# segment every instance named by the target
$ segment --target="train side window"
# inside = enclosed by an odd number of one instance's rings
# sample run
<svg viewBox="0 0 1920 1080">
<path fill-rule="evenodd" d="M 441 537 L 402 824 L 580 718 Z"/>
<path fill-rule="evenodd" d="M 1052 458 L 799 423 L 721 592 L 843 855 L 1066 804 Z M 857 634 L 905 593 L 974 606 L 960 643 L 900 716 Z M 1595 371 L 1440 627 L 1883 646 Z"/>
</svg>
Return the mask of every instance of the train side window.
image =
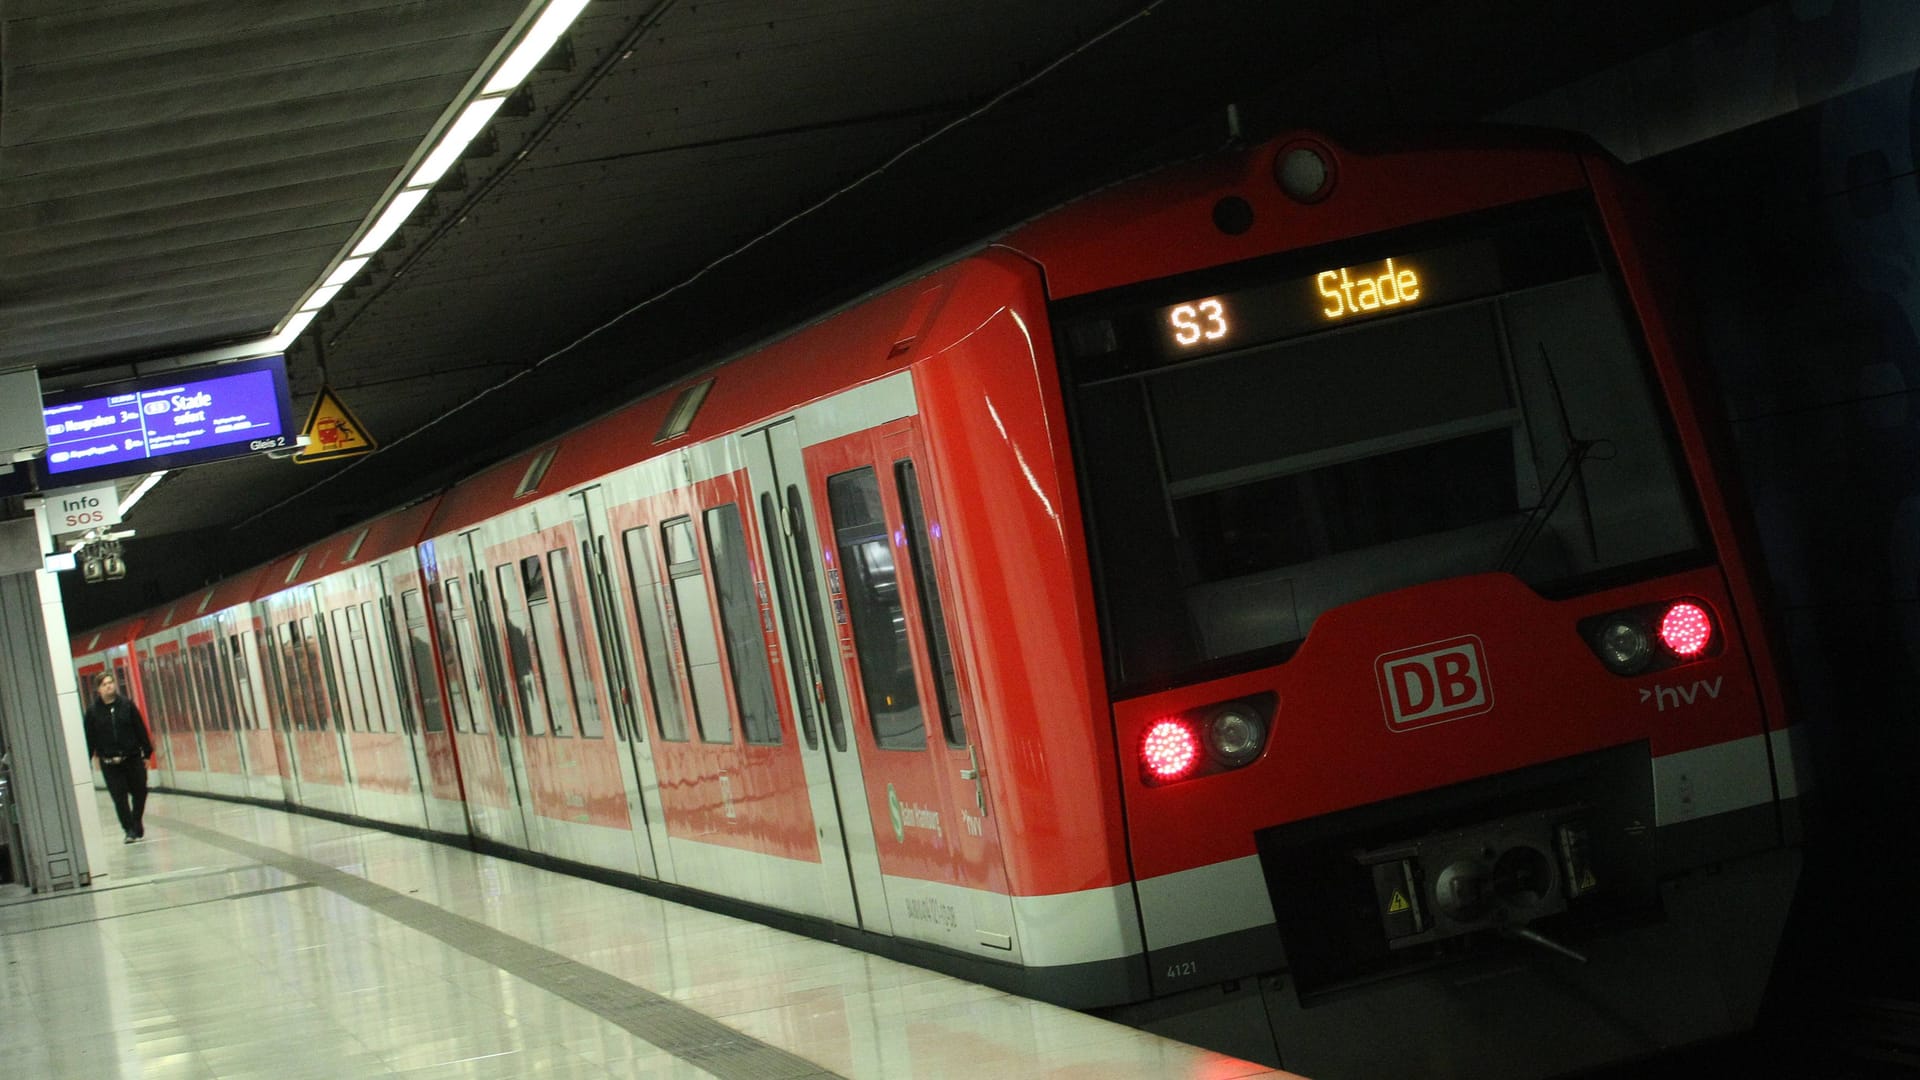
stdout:
<svg viewBox="0 0 1920 1080">
<path fill-rule="evenodd" d="M 408 590 L 402 593 L 402 613 L 406 628 L 412 680 L 417 698 L 420 702 L 424 730 L 433 733 L 445 731 L 443 706 L 435 673 L 432 645 L 428 638 L 428 622 L 419 590 Z"/>
<path fill-rule="evenodd" d="M 813 676 L 799 662 L 802 626 L 795 621 L 802 618 L 786 568 L 786 561 L 782 549 L 779 512 L 772 494 L 763 492 L 761 496 L 761 520 L 771 555 L 771 571 L 775 581 L 775 606 L 778 610 L 790 645 L 787 662 L 792 671 L 797 691 L 795 705 L 802 734 L 808 749 L 817 749 L 819 741 L 818 728 L 814 708 L 816 688 L 812 683 Z"/>
<path fill-rule="evenodd" d="M 523 558 L 520 562 L 528 607 L 528 621 L 537 654 L 535 665 L 549 711 L 553 736 L 568 736 L 572 734 L 573 707 L 570 701 L 553 605 L 542 559 L 537 555 Z"/>
<path fill-rule="evenodd" d="M 847 748 L 845 724 L 840 707 L 835 673 L 839 652 L 814 564 L 816 554 L 802 507 L 802 492 L 796 484 L 787 488 L 789 522 L 796 550 L 799 554 L 799 573 L 809 629 L 812 636 L 827 724 L 835 749 L 844 752 Z"/>
<path fill-rule="evenodd" d="M 903 458 L 895 463 L 895 475 L 908 539 L 911 562 L 926 640 L 934 655 L 936 680 L 934 685 L 945 738 L 949 746 L 963 748 L 967 743 L 954 659 L 932 556 L 927 524 L 914 463 Z"/>
<path fill-rule="evenodd" d="M 369 730 L 395 732 L 394 719 L 388 707 L 391 701 L 385 679 L 380 678 L 379 655 L 373 647 L 371 633 L 375 626 L 370 603 L 364 601 L 359 608 L 348 607 L 348 619 L 352 635 L 351 643 Z"/>
<path fill-rule="evenodd" d="M 339 708 L 340 694 L 334 671 L 330 636 L 326 630 L 324 617 L 303 616 L 300 620 L 305 636 L 308 683 L 313 702 L 317 727 L 323 730 L 329 727 L 337 731 L 345 729 L 346 719 Z"/>
<path fill-rule="evenodd" d="M 367 627 L 369 648 L 372 658 L 372 670 L 387 731 L 409 734 L 419 729 L 414 716 L 416 706 L 410 694 L 403 693 L 396 675 L 396 664 L 404 668 L 404 660 L 399 651 L 395 633 L 392 599 L 384 594 L 378 604 L 372 601 L 361 601 L 361 611 Z"/>
<path fill-rule="evenodd" d="M 352 730 L 365 731 L 371 730 L 361 687 L 354 641 L 356 635 L 349 618 L 353 610 L 349 608 L 337 609 L 331 613 L 332 632 L 329 641 L 333 658 L 332 674 L 339 692 L 335 697 L 336 703 L 347 716 L 348 725 Z"/>
<path fill-rule="evenodd" d="M 282 670 L 282 653 L 279 636 L 269 623 L 265 633 L 265 646 L 262 652 L 263 679 L 267 685 L 270 710 L 276 716 L 280 730 L 286 732 L 294 729 L 293 714 L 286 686 L 286 677 Z"/>
<path fill-rule="evenodd" d="M 750 743 L 776 745 L 781 742 L 781 720 L 775 699 L 765 634 L 771 627 L 764 624 L 749 557 L 741 512 L 738 504 L 728 503 L 705 511 L 706 535 L 720 608 L 721 626 L 745 738 Z"/>
<path fill-rule="evenodd" d="M 657 583 L 651 540 L 646 527 L 634 527 L 622 534 L 629 586 L 638 617 L 640 642 L 646 668 L 643 682 L 651 704 L 660 738 L 671 741 L 687 741 L 688 733 L 673 666 L 668 653 L 669 642 L 665 628 L 664 596 Z"/>
<path fill-rule="evenodd" d="M 449 580 L 445 585 L 449 611 L 449 642 L 456 669 L 449 671 L 449 688 L 459 687 L 456 703 L 464 702 L 470 710 L 470 730 L 478 735 L 489 733 L 486 706 L 487 688 L 482 684 L 485 676 L 478 650 L 471 617 L 467 612 L 458 582 Z"/>
<path fill-rule="evenodd" d="M 185 697 L 188 703 L 186 711 L 192 716 L 197 726 L 204 730 L 211 730 L 216 726 L 199 707 L 195 671 L 196 658 L 190 646 L 185 646 L 180 652 L 180 679 Z"/>
<path fill-rule="evenodd" d="M 287 704 L 287 715 L 294 730 L 309 730 L 311 726 L 299 671 L 301 652 L 295 623 L 291 621 L 279 626 L 281 642 L 279 660 L 284 675 Z"/>
<path fill-rule="evenodd" d="M 171 732 L 170 711 L 167 693 L 165 666 L 161 658 L 156 656 L 152 662 L 149 674 L 149 683 L 156 715 L 156 722 L 162 730 Z"/>
<path fill-rule="evenodd" d="M 203 643 L 196 646 L 191 646 L 187 653 L 187 673 L 189 686 L 198 704 L 195 711 L 204 729 L 210 731 L 227 729 L 226 718 L 219 705 L 214 689 L 212 675 L 207 669 L 207 645 Z"/>
<path fill-rule="evenodd" d="M 926 745 L 926 735 L 897 573 L 875 469 L 867 466 L 828 478 L 830 513 L 835 532 L 865 699 L 875 741 L 882 749 L 923 749 Z"/>
<path fill-rule="evenodd" d="M 213 636 L 207 645 L 209 671 L 214 681 L 213 688 L 220 701 L 226 725 L 229 730 L 240 731 L 245 729 L 244 719 L 240 712 L 233 675 L 227 651 L 216 627 Z"/>
<path fill-rule="evenodd" d="M 573 688 L 581 735 L 588 738 L 604 737 L 604 724 L 588 661 L 587 636 L 581 609 L 575 597 L 570 555 L 566 548 L 557 548 L 548 553 L 549 587 L 560 630 L 561 663 Z"/>
<path fill-rule="evenodd" d="M 508 677 L 514 688 L 521 710 L 525 732 L 529 735 L 547 735 L 547 720 L 544 694 L 538 684 L 538 676 L 533 666 L 532 643 L 529 631 L 527 607 L 518 582 L 518 568 L 511 563 L 496 567 L 500 601 L 507 625 Z"/>
<path fill-rule="evenodd" d="M 235 633 L 228 637 L 230 664 L 233 674 L 236 693 L 245 726 L 249 730 L 260 730 L 262 727 L 258 713 L 258 705 L 251 688 L 252 678 L 247 660 L 248 651 L 244 638 L 250 638 L 250 634 Z"/>
<path fill-rule="evenodd" d="M 703 742 L 731 743 L 733 739 L 730 710 L 719 655 L 719 642 L 705 585 L 705 570 L 699 557 L 691 520 L 684 517 L 662 525 L 674 603 L 671 615 L 678 631 L 692 689 L 696 724 Z"/>
</svg>

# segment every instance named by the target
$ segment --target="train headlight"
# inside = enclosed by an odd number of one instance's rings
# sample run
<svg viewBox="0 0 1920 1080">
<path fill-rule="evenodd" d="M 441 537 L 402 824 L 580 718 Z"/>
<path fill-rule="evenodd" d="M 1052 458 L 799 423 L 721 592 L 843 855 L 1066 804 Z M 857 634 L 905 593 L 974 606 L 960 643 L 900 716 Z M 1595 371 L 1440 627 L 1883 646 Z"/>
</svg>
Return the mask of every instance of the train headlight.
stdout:
<svg viewBox="0 0 1920 1080">
<path fill-rule="evenodd" d="M 1207 741 L 1210 752 L 1222 764 L 1231 767 L 1244 766 L 1258 757 L 1263 748 L 1266 732 L 1263 720 L 1245 705 L 1232 705 L 1216 712 L 1207 727 Z"/>
<path fill-rule="evenodd" d="M 1273 163 L 1273 170 L 1276 182 L 1288 196 L 1298 202 L 1308 204 L 1319 202 L 1329 195 L 1336 180 L 1335 169 L 1331 155 L 1326 147 L 1312 140 L 1299 140 L 1281 147 Z"/>
<path fill-rule="evenodd" d="M 1605 667 L 1615 675 L 1632 678 L 1719 655 L 1723 646 L 1723 633 L 1706 601 L 1692 598 L 1680 598 L 1637 605 L 1632 608 L 1591 616 L 1578 623 L 1579 633 Z"/>
<path fill-rule="evenodd" d="M 1646 668 L 1652 657 L 1651 645 L 1647 633 L 1632 621 L 1620 620 L 1610 624 L 1602 631 L 1599 642 L 1599 652 L 1605 665 L 1617 673 L 1627 675 L 1638 673 Z"/>
</svg>

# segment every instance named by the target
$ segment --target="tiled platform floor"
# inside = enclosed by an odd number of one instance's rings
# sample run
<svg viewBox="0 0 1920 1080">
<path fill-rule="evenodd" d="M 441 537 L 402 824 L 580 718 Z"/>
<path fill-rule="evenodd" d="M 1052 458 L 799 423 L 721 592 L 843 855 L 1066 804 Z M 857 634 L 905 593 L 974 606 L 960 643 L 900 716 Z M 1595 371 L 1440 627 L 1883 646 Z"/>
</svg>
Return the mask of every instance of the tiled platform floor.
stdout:
<svg viewBox="0 0 1920 1080">
<path fill-rule="evenodd" d="M 146 842 L 105 852 L 109 876 L 87 893 L 0 904 L 0 1074 L 8 1079 L 269 1077 L 275 1080 L 398 1075 L 421 1078 L 587 1077 L 875 1077 L 1229 1078 L 1286 1075 L 916 967 L 588 881 L 387 833 L 246 806 L 160 794 L 149 807 Z"/>
</svg>

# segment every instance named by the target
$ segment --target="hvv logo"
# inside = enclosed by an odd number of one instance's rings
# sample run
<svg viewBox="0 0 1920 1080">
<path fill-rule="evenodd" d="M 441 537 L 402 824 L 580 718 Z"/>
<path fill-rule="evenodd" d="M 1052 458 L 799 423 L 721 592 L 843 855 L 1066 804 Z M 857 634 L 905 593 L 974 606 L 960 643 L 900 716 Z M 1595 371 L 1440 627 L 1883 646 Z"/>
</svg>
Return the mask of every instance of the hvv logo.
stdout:
<svg viewBox="0 0 1920 1080">
<path fill-rule="evenodd" d="M 1657 684 L 1650 688 L 1640 688 L 1639 701 L 1643 704 L 1653 702 L 1659 712 L 1664 712 L 1670 706 L 1677 708 L 1695 703 L 1703 693 L 1707 699 L 1717 699 L 1722 688 L 1724 675 L 1710 680 L 1698 680 L 1690 686 L 1665 686 Z"/>
<path fill-rule="evenodd" d="M 1435 642 L 1378 656 L 1375 664 L 1388 728 L 1397 731 L 1414 729 L 1489 712 L 1494 701 L 1485 663 L 1483 645 L 1478 637 L 1470 635 Z"/>
</svg>

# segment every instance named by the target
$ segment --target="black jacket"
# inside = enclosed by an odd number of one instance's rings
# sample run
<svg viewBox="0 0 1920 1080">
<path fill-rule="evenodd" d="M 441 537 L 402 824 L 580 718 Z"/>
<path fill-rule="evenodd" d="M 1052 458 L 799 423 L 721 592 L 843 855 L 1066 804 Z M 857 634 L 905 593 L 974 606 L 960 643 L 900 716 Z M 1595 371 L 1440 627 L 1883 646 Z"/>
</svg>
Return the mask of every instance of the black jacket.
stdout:
<svg viewBox="0 0 1920 1080">
<path fill-rule="evenodd" d="M 144 720 L 137 706 L 122 695 L 111 703 L 98 699 L 88 708 L 84 718 L 84 729 L 89 752 L 103 760 L 114 757 L 152 757 L 153 749 Z"/>
</svg>

